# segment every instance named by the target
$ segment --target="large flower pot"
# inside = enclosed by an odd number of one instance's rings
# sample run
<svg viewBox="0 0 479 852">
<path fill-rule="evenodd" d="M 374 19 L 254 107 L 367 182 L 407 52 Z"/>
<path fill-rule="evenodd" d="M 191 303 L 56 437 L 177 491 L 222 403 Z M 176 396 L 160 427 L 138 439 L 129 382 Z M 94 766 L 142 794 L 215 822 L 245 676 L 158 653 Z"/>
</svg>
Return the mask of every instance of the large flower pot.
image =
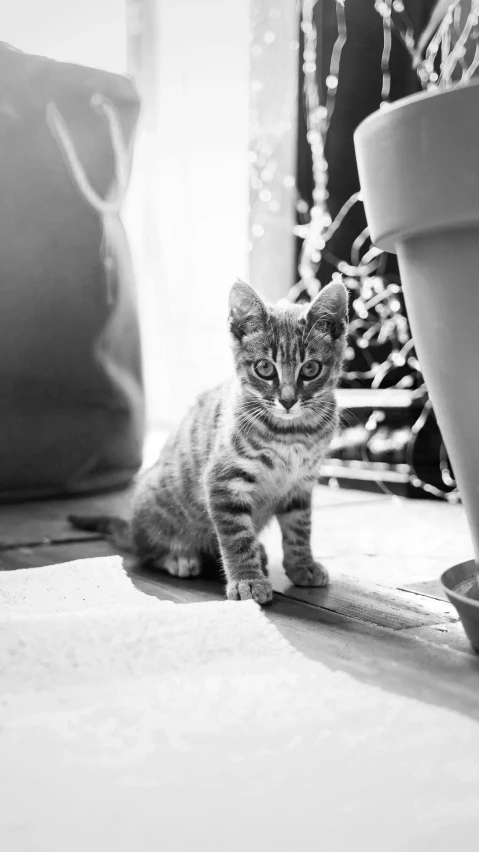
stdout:
<svg viewBox="0 0 479 852">
<path fill-rule="evenodd" d="M 479 84 L 452 90 L 414 95 L 372 115 L 359 126 L 355 134 L 355 145 L 366 213 L 373 243 L 385 250 L 397 253 L 405 299 L 413 337 L 435 413 L 450 457 L 467 516 L 473 543 L 476 569 L 479 564 L 479 154 Z"/>
</svg>

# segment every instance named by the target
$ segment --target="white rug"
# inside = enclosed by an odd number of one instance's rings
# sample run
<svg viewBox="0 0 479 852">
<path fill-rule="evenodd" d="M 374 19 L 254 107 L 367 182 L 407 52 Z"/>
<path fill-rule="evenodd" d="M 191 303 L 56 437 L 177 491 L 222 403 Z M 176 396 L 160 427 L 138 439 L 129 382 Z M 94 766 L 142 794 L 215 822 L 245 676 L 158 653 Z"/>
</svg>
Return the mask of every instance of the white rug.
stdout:
<svg viewBox="0 0 479 852">
<path fill-rule="evenodd" d="M 193 850 L 244 852 L 288 850 L 446 852 L 454 845 L 476 846 L 479 827 L 479 726 L 465 717 L 386 693 L 304 659 L 277 633 L 254 603 L 163 604 L 136 591 L 124 573 L 119 558 L 85 560 L 51 568 L 0 573 L 0 849 L 9 852 L 186 852 Z"/>
</svg>

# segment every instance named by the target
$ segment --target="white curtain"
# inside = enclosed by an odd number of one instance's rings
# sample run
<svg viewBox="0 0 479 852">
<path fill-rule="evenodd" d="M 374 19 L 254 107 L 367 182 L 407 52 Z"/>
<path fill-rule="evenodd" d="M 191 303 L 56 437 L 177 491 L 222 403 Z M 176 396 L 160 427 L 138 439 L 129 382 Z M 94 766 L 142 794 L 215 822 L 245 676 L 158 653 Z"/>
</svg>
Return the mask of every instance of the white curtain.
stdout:
<svg viewBox="0 0 479 852">
<path fill-rule="evenodd" d="M 131 63 L 144 103 L 126 220 L 139 266 L 145 366 L 150 422 L 156 425 L 169 425 L 178 419 L 200 390 L 224 379 L 231 371 L 226 326 L 228 289 L 237 276 L 247 277 L 249 62 L 248 58 L 249 0 L 138 0 L 130 5 Z"/>
</svg>

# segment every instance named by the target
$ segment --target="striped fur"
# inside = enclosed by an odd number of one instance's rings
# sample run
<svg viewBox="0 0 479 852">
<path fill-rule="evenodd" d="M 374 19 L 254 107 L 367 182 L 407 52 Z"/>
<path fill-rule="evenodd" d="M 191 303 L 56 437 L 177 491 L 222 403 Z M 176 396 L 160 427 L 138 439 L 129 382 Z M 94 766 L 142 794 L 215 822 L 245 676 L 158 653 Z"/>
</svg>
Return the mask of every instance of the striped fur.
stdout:
<svg viewBox="0 0 479 852">
<path fill-rule="evenodd" d="M 156 464 L 139 478 L 131 506 L 130 529 L 132 547 L 139 559 L 183 578 L 199 575 L 204 554 L 220 557 L 226 578 L 226 596 L 232 600 L 253 598 L 262 605 L 273 597 L 264 550 L 257 535 L 274 515 L 278 518 L 283 538 L 284 568 L 288 577 L 297 585 L 323 585 L 328 582 L 324 569 L 313 560 L 310 545 L 311 523 L 311 494 L 322 458 L 337 427 L 337 408 L 334 395 L 344 356 L 347 322 L 347 289 L 340 283 L 329 284 L 310 305 L 266 305 L 250 286 L 238 281 L 231 290 L 229 319 L 236 373 L 231 381 L 201 395 L 178 428 L 167 441 Z M 274 376 L 265 378 L 257 374 L 255 365 L 266 360 L 274 365 Z M 319 376 L 307 379 L 300 371 L 303 364 L 311 371 L 311 360 L 322 364 Z M 101 532 L 107 532 L 103 517 Z"/>
</svg>

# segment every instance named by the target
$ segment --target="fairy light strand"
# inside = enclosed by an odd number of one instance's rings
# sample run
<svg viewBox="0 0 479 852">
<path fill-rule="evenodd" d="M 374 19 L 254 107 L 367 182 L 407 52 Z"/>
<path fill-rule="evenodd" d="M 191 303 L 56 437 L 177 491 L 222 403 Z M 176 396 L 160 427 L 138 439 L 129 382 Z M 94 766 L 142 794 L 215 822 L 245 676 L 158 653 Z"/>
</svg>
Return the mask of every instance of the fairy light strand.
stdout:
<svg viewBox="0 0 479 852">
<path fill-rule="evenodd" d="M 346 382 L 369 382 L 372 388 L 391 387 L 411 390 L 427 399 L 410 431 L 406 452 L 411 484 L 437 497 L 457 500 L 457 492 L 447 494 L 419 477 L 414 469 L 414 453 L 418 437 L 431 414 L 431 406 L 416 357 L 407 319 L 402 312 L 400 283 L 384 278 L 386 255 L 374 246 L 367 247 L 369 232 L 366 227 L 355 240 L 351 249 L 351 263 L 334 256 L 326 245 L 354 205 L 362 200 L 360 192 L 355 194 L 343 205 L 333 222 L 328 215 L 327 205 L 328 168 L 324 153 L 326 136 L 335 105 L 340 59 L 347 34 L 343 2 L 337 2 L 338 38 L 333 49 L 330 71 L 326 78 L 326 108 L 321 108 L 317 80 L 317 34 L 314 23 L 314 11 L 317 0 L 302 0 L 304 97 L 308 134 L 313 164 L 313 204 L 307 221 L 295 227 L 295 234 L 303 239 L 299 269 L 300 281 L 290 289 L 289 298 L 295 301 L 305 292 L 311 299 L 319 289 L 316 273 L 321 257 L 332 263 L 338 275 L 355 294 L 353 305 L 356 317 L 351 321 L 349 355 L 352 360 L 357 352 L 362 352 L 366 369 L 345 371 Z M 450 84 L 453 70 L 464 58 L 464 43 L 476 36 L 479 0 L 473 0 L 471 14 L 453 46 L 448 34 L 453 24 L 458 28 L 458 17 L 451 15 L 439 23 L 439 29 L 424 52 L 424 58 L 419 58 L 412 27 L 401 0 L 384 0 L 374 3 L 383 20 L 382 82 L 381 103 L 387 105 L 390 95 L 391 78 L 389 69 L 393 32 L 398 36 L 410 54 L 422 85 L 427 89 Z M 450 472 L 444 447 L 439 464 L 445 487 L 453 488 L 455 484 Z M 383 363 L 376 363 L 373 354 L 374 345 L 389 345 L 390 351 Z M 462 66 L 462 80 L 468 80 L 479 64 L 479 47 L 469 68 Z M 442 50 L 443 71 L 440 80 L 433 67 L 440 46 Z M 390 380 L 392 371 L 403 368 L 409 371 L 394 382 Z M 382 490 L 391 493 L 384 482 L 377 480 Z M 380 422 L 380 412 L 375 412 L 374 423 Z M 302 213 L 305 202 L 300 201 Z"/>
<path fill-rule="evenodd" d="M 330 71 L 326 80 L 327 92 L 326 107 L 327 111 L 326 132 L 329 127 L 334 109 L 335 103 L 335 97 L 339 82 L 339 74 L 342 51 L 347 38 L 347 33 L 345 12 L 344 5 L 345 0 L 337 0 L 336 5 L 336 12 L 338 35 L 333 47 L 330 63 Z"/>
<path fill-rule="evenodd" d="M 429 24 L 421 38 L 416 42 L 412 25 L 406 13 L 402 0 L 376 0 L 375 9 L 383 19 L 383 25 L 391 29 L 402 42 L 409 54 L 424 89 L 446 88 L 451 85 L 453 74 L 458 65 L 463 69 L 459 84 L 467 84 L 479 63 L 479 57 L 477 49 L 468 68 L 465 58 L 466 45 L 478 39 L 479 0 L 471 0 L 471 7 L 461 31 L 461 0 L 440 0 L 434 10 Z M 437 74 L 434 66 L 441 48 L 441 75 Z"/>
<path fill-rule="evenodd" d="M 458 63 L 463 63 L 463 74 L 464 76 L 465 66 L 464 58 L 466 50 L 466 45 L 471 37 L 473 30 L 478 24 L 479 3 L 473 2 L 471 5 L 471 11 L 466 20 L 462 32 L 460 32 L 451 50 L 451 31 L 454 20 L 453 10 L 449 16 L 449 27 L 446 31 L 447 48 L 444 52 L 442 60 L 442 71 L 440 80 L 443 85 L 449 85 L 455 68 Z M 460 11 L 460 6 L 457 10 Z"/>
<path fill-rule="evenodd" d="M 310 145 L 313 170 L 313 201 L 309 221 L 303 228 L 303 241 L 299 264 L 300 282 L 291 289 L 289 299 L 295 299 L 300 292 L 306 292 L 311 299 L 318 293 L 320 285 L 316 273 L 327 241 L 332 234 L 328 230 L 332 224 L 327 204 L 328 194 L 328 167 L 325 157 L 324 144 L 334 111 L 339 80 L 339 72 L 342 50 L 347 38 L 346 22 L 344 8 L 344 0 L 336 0 L 336 7 L 338 35 L 333 47 L 329 72 L 326 78 L 326 104 L 321 105 L 317 81 L 317 34 L 314 18 L 314 13 L 318 0 L 302 0 L 302 13 L 301 26 L 304 36 L 303 67 L 304 83 L 303 87 L 307 126 L 307 139 Z"/>
<path fill-rule="evenodd" d="M 329 224 L 326 200 L 328 196 L 327 185 L 327 163 L 325 158 L 323 141 L 326 133 L 327 108 L 321 105 L 316 78 L 317 64 L 317 35 L 314 20 L 314 11 L 318 0 L 302 0 L 302 21 L 301 26 L 304 36 L 303 65 L 304 92 L 307 126 L 307 140 L 311 148 L 313 179 L 313 203 L 310 213 L 310 221 L 305 231 L 299 264 L 299 271 L 302 287 L 312 299 L 319 290 L 319 283 L 316 278 L 316 269 L 321 257 L 321 251 L 324 246 L 322 238 L 325 223 Z"/>
<path fill-rule="evenodd" d="M 383 22 L 383 48 L 381 60 L 382 82 L 381 101 L 386 104 L 389 100 L 391 85 L 391 79 L 389 71 L 389 67 L 391 51 L 392 37 L 392 25 L 391 21 L 392 11 L 392 0 L 384 0 L 383 4 L 384 8 L 384 14 L 382 18 Z"/>
</svg>

